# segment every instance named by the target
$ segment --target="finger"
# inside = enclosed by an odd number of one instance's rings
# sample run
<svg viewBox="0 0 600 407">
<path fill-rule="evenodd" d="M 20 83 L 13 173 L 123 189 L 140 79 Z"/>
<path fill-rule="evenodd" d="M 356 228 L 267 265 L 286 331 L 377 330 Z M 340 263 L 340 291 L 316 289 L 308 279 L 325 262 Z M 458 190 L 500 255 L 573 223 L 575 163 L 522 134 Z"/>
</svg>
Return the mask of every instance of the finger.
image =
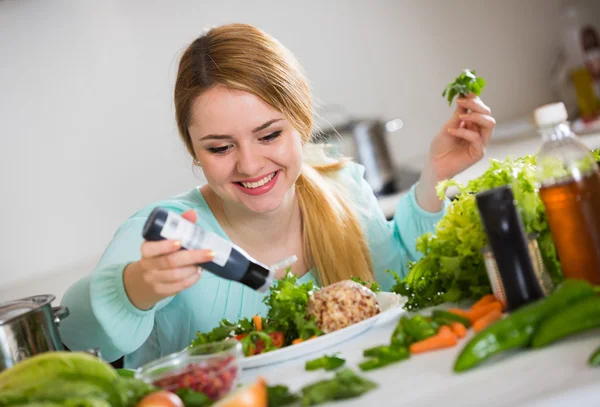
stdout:
<svg viewBox="0 0 600 407">
<path fill-rule="evenodd" d="M 176 240 L 161 240 L 159 241 L 146 241 L 141 245 L 141 251 L 142 257 L 150 258 L 167 254 L 175 252 L 181 249 L 181 242 Z"/>
<path fill-rule="evenodd" d="M 177 283 L 182 281 L 186 279 L 192 275 L 198 273 L 199 267 L 197 266 L 190 266 L 186 267 L 166 270 L 157 270 L 156 273 L 155 278 L 158 283 L 166 284 Z"/>
<path fill-rule="evenodd" d="M 171 283 L 161 284 L 157 287 L 157 294 L 167 297 L 175 295 L 184 290 L 190 287 L 196 283 L 201 277 L 201 273 L 196 272 L 184 279 L 180 281 L 175 283 Z"/>
<path fill-rule="evenodd" d="M 471 111 L 480 113 L 488 115 L 491 115 L 491 109 L 486 105 L 483 102 L 479 97 L 467 98 L 462 97 L 457 99 L 457 105 L 462 107 L 466 109 L 470 109 Z"/>
<path fill-rule="evenodd" d="M 460 119 L 464 121 L 473 123 L 477 124 L 480 128 L 493 129 L 496 125 L 495 119 L 491 116 L 479 113 L 471 112 L 472 113 L 467 113 L 459 115 Z"/>
<path fill-rule="evenodd" d="M 157 257 L 154 259 L 153 264 L 154 268 L 161 270 L 173 269 L 196 265 L 199 264 L 208 262 L 214 259 L 215 255 L 214 251 L 207 249 L 205 250 L 184 250 L 163 256 Z"/>
<path fill-rule="evenodd" d="M 492 136 L 494 128 L 495 128 L 495 124 L 490 127 L 484 127 L 474 122 L 470 121 L 466 121 L 467 125 L 466 126 L 467 129 L 472 130 L 480 134 L 484 146 L 488 145 Z M 495 123 L 495 121 L 492 117 L 493 122 Z"/>
<path fill-rule="evenodd" d="M 454 129 L 448 129 L 448 133 L 453 136 L 460 138 L 470 143 L 483 143 L 480 135 L 478 132 L 464 128 L 460 128 Z"/>
<path fill-rule="evenodd" d="M 192 209 L 189 210 L 181 214 L 182 217 L 189 221 L 193 223 L 196 223 L 197 219 L 197 215 L 195 211 Z"/>
</svg>

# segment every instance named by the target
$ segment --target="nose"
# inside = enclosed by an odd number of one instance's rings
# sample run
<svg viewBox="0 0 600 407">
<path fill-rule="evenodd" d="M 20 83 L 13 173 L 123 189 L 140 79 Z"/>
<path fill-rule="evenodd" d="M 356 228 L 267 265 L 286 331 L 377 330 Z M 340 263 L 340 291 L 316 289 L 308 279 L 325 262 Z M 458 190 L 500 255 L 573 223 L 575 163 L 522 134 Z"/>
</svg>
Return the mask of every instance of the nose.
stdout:
<svg viewBox="0 0 600 407">
<path fill-rule="evenodd" d="M 260 153 L 260 149 L 255 148 L 251 145 L 240 145 L 238 148 L 237 167 L 237 171 L 241 174 L 250 177 L 260 174 L 265 165 L 265 159 Z"/>
</svg>

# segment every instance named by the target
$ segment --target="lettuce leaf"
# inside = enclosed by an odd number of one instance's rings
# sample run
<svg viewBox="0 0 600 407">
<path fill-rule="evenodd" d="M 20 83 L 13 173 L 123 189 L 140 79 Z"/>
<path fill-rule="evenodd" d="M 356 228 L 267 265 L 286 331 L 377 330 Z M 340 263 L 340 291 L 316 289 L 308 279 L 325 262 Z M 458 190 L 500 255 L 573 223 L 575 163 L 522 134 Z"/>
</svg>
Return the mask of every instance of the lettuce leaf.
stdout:
<svg viewBox="0 0 600 407">
<path fill-rule="evenodd" d="M 405 308 L 415 310 L 445 302 L 459 302 L 466 299 L 476 299 L 491 292 L 481 249 L 489 243 L 479 217 L 475 197 L 478 192 L 511 184 L 526 233 L 536 233 L 544 263 L 554 283 L 562 281 L 562 273 L 543 206 L 536 187 L 536 156 L 527 156 L 516 159 L 491 160 L 489 168 L 480 176 L 463 185 L 453 180 L 443 182 L 437 187 L 438 195 L 444 198 L 444 192 L 451 186 L 458 188 L 458 194 L 449 207 L 447 213 L 438 224 L 434 234 L 425 234 L 417 240 L 417 250 L 424 255 L 420 260 L 409 264 L 409 272 L 404 280 L 398 279 L 392 290 L 409 298 Z"/>
<path fill-rule="evenodd" d="M 314 317 L 307 317 L 307 309 L 309 297 L 316 288 L 311 281 L 304 284 L 297 284 L 298 277 L 288 271 L 284 278 L 277 281 L 270 289 L 269 294 L 263 301 L 269 308 L 266 324 L 268 332 L 279 331 L 283 332 L 285 338 L 286 344 L 290 344 L 294 339 L 298 338 L 307 339 L 314 335 L 321 335 L 322 333 L 316 326 L 314 322 Z"/>
</svg>

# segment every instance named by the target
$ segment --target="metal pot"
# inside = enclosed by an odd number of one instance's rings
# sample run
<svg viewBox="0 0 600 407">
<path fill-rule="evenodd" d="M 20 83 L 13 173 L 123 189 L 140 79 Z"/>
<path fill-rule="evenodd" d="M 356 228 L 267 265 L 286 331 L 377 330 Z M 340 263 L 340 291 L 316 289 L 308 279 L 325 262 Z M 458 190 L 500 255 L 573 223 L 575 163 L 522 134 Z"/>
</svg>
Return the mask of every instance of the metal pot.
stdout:
<svg viewBox="0 0 600 407">
<path fill-rule="evenodd" d="M 37 295 L 0 304 L 0 371 L 7 369 L 27 358 L 43 352 L 64 350 L 58 331 L 58 323 L 70 314 L 67 307 L 52 307 L 51 303 L 56 297 L 52 295 Z"/>
<path fill-rule="evenodd" d="M 395 132 L 403 127 L 403 122 L 399 119 L 384 121 L 376 119 L 352 119 L 346 122 L 321 132 L 317 141 L 333 144 L 338 146 L 339 153 L 355 159 L 365 167 L 365 178 L 377 196 L 396 193 L 401 188 L 398 184 L 398 177 L 393 165 L 385 138 L 388 133 Z"/>
</svg>

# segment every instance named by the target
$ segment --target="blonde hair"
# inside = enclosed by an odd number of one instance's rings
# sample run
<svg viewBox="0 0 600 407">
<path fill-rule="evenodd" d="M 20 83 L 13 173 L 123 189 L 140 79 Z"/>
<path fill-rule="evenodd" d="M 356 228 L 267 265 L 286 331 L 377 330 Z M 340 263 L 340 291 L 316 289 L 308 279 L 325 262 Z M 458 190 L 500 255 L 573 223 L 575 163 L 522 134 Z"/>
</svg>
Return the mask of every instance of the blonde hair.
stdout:
<svg viewBox="0 0 600 407">
<path fill-rule="evenodd" d="M 210 29 L 190 44 L 181 57 L 174 92 L 175 109 L 179 133 L 192 157 L 196 158 L 188 128 L 191 120 L 193 101 L 204 91 L 216 85 L 249 92 L 264 100 L 267 104 L 283 113 L 293 126 L 300 134 L 305 145 L 312 141 L 312 95 L 299 63 L 289 50 L 272 37 L 255 27 L 243 24 L 231 24 Z M 357 217 L 340 190 L 330 186 L 325 178 L 344 166 L 344 159 L 325 164 L 305 164 L 295 185 L 303 221 L 304 258 L 308 267 L 318 270 L 317 279 L 323 286 L 355 276 L 365 280 L 373 280 L 373 269 L 369 249 Z"/>
</svg>

